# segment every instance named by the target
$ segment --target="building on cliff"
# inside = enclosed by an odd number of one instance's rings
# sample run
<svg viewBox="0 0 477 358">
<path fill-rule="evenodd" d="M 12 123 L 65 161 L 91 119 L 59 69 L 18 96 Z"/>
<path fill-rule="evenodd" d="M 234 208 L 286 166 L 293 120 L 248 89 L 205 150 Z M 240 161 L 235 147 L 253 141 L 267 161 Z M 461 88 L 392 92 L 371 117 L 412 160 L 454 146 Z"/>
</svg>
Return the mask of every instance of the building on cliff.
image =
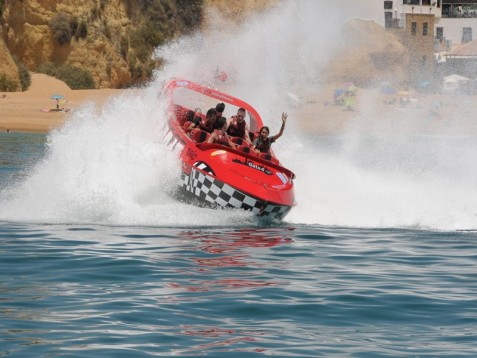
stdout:
<svg viewBox="0 0 477 358">
<path fill-rule="evenodd" d="M 410 56 L 409 70 L 411 78 L 420 83 L 426 82 L 454 72 L 463 76 L 475 78 L 475 69 L 477 65 L 477 52 L 468 51 L 473 46 L 467 46 L 466 56 L 459 56 L 459 48 L 472 41 L 477 29 L 477 0 L 383 0 L 385 27 L 400 37 L 404 45 L 408 48 Z"/>
</svg>

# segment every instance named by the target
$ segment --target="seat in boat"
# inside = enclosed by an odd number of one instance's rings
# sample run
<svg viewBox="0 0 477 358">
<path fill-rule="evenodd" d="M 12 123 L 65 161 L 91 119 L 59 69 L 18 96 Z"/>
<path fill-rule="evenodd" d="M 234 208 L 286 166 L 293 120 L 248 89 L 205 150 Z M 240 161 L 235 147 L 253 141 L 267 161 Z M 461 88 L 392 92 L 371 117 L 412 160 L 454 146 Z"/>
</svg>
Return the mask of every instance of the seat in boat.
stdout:
<svg viewBox="0 0 477 358">
<path fill-rule="evenodd" d="M 195 142 L 200 143 L 206 142 L 210 135 L 208 132 L 202 130 L 195 128 L 197 129 L 193 129 L 190 133 L 191 137 Z"/>
<path fill-rule="evenodd" d="M 244 145 L 239 145 L 236 149 L 240 151 L 244 152 L 252 156 L 256 156 L 256 154 L 254 150 L 247 144 L 242 144 Z"/>
<path fill-rule="evenodd" d="M 175 117 L 180 124 L 183 124 L 185 121 L 187 110 L 183 107 L 179 105 L 175 105 L 174 111 L 175 113 Z"/>
<path fill-rule="evenodd" d="M 181 118 L 180 123 L 184 123 L 188 121 L 192 122 L 193 121 L 195 116 L 195 112 L 191 110 L 188 110 L 183 113 L 183 117 Z"/>
<path fill-rule="evenodd" d="M 230 137 L 230 139 L 231 141 L 239 146 L 243 145 L 247 145 L 246 141 L 243 140 L 243 138 L 237 137 Z"/>
<path fill-rule="evenodd" d="M 257 156 L 259 156 L 259 158 L 269 161 L 275 164 L 279 164 L 279 163 L 278 159 L 277 159 L 269 153 L 261 153 Z"/>
</svg>

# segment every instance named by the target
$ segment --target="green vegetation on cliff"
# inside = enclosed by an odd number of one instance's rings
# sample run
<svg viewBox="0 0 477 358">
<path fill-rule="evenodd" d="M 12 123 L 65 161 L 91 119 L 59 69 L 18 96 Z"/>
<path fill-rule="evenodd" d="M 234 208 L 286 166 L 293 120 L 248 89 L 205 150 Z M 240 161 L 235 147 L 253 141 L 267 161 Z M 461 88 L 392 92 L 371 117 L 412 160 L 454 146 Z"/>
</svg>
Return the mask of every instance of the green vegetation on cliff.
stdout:
<svg viewBox="0 0 477 358">
<path fill-rule="evenodd" d="M 28 89 L 28 88 L 31 84 L 31 76 L 29 71 L 27 67 L 24 63 L 19 60 L 17 56 L 13 56 L 13 59 L 18 69 L 19 73 L 21 87 L 22 91 L 24 91 Z"/>
<path fill-rule="evenodd" d="M 127 7 L 128 14 L 134 23 L 138 24 L 137 28 L 129 33 L 128 40 L 121 39 L 121 55 L 126 53 L 124 47 L 127 42 L 130 48 L 130 53 L 127 58 L 130 72 L 134 81 L 146 80 L 150 79 L 153 69 L 159 64 L 150 58 L 155 48 L 176 37 L 181 35 L 190 33 L 198 29 L 201 23 L 203 14 L 202 10 L 203 0 L 124 0 Z"/>
<path fill-rule="evenodd" d="M 22 89 L 29 85 L 24 65 L 21 69 L 18 63 L 27 64 L 30 71 L 44 72 L 64 80 L 68 79 L 70 88 L 126 87 L 142 83 L 151 80 L 153 70 L 161 66 L 161 60 L 151 58 L 155 48 L 179 37 L 196 31 L 200 28 L 203 18 L 203 9 L 205 0 L 97 0 L 79 3 L 74 0 L 61 0 L 61 11 L 53 11 L 46 2 L 12 1 L 0 0 L 0 41 L 4 41 L 9 55 L 18 57 L 17 66 L 20 71 L 14 74 L 6 68 L 2 80 L 4 88 L 13 88 L 13 83 L 21 84 Z M 45 65 L 45 61 L 52 62 Z"/>
<path fill-rule="evenodd" d="M 5 91 L 7 92 L 16 91 L 17 87 L 17 85 L 15 81 L 8 77 L 4 74 L 0 73 L 0 91 Z"/>
<path fill-rule="evenodd" d="M 93 79 L 91 75 L 87 70 L 80 68 L 64 64 L 58 67 L 51 63 L 46 63 L 39 66 L 38 69 L 39 72 L 44 73 L 57 78 L 63 81 L 72 89 L 91 89 L 95 88 L 95 84 Z"/>
</svg>

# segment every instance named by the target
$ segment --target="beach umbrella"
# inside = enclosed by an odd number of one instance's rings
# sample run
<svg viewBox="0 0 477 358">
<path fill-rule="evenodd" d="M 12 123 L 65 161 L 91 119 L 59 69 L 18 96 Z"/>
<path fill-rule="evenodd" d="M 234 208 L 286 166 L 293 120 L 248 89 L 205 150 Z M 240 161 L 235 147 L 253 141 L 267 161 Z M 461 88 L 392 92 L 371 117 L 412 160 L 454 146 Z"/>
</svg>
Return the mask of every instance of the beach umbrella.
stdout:
<svg viewBox="0 0 477 358">
<path fill-rule="evenodd" d="M 341 89 L 336 89 L 334 95 L 336 97 L 342 96 L 345 92 L 345 90 Z"/>
<path fill-rule="evenodd" d="M 57 100 L 62 99 L 64 99 L 64 96 L 60 94 L 54 94 L 49 98 Z"/>
</svg>

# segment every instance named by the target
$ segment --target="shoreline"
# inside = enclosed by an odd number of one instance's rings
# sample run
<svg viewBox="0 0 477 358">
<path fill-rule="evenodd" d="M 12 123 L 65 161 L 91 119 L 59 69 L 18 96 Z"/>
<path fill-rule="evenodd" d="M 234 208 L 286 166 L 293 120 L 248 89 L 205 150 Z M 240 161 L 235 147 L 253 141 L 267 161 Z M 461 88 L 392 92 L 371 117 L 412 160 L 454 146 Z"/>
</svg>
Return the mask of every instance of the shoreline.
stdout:
<svg viewBox="0 0 477 358">
<path fill-rule="evenodd" d="M 357 89 L 355 96 L 350 97 L 352 102 L 350 107 L 334 104 L 334 86 L 320 89 L 304 88 L 290 88 L 289 97 L 284 109 L 293 117 L 294 125 L 302 131 L 323 135 L 342 133 L 350 128 L 368 132 L 383 130 L 392 130 L 400 133 L 429 134 L 477 134 L 477 121 L 473 120 L 477 109 L 477 95 L 454 95 L 409 93 L 406 97 L 406 103 L 401 103 L 402 98 L 399 94 L 387 95 L 371 89 Z M 91 101 L 101 107 L 110 97 L 124 93 L 124 89 L 71 90 L 64 82 L 45 74 L 33 73 L 31 86 L 26 92 L 0 92 L 0 131 L 46 133 L 63 125 L 69 113 L 87 101 Z M 56 100 L 50 98 L 54 94 L 59 94 L 65 97 L 60 102 L 60 108 L 65 107 L 65 111 L 56 111 Z"/>
<path fill-rule="evenodd" d="M 86 101 L 92 101 L 101 105 L 111 96 L 122 93 L 125 90 L 116 89 L 71 90 L 65 83 L 53 77 L 43 74 L 31 73 L 32 82 L 28 90 L 23 92 L 0 92 L 0 131 L 5 132 L 23 132 L 46 133 L 61 126 L 67 117 L 68 113 Z M 65 97 L 60 102 L 60 108 L 65 108 L 66 111 L 56 110 L 56 100 L 49 98 L 54 94 L 60 94 Z"/>
</svg>

